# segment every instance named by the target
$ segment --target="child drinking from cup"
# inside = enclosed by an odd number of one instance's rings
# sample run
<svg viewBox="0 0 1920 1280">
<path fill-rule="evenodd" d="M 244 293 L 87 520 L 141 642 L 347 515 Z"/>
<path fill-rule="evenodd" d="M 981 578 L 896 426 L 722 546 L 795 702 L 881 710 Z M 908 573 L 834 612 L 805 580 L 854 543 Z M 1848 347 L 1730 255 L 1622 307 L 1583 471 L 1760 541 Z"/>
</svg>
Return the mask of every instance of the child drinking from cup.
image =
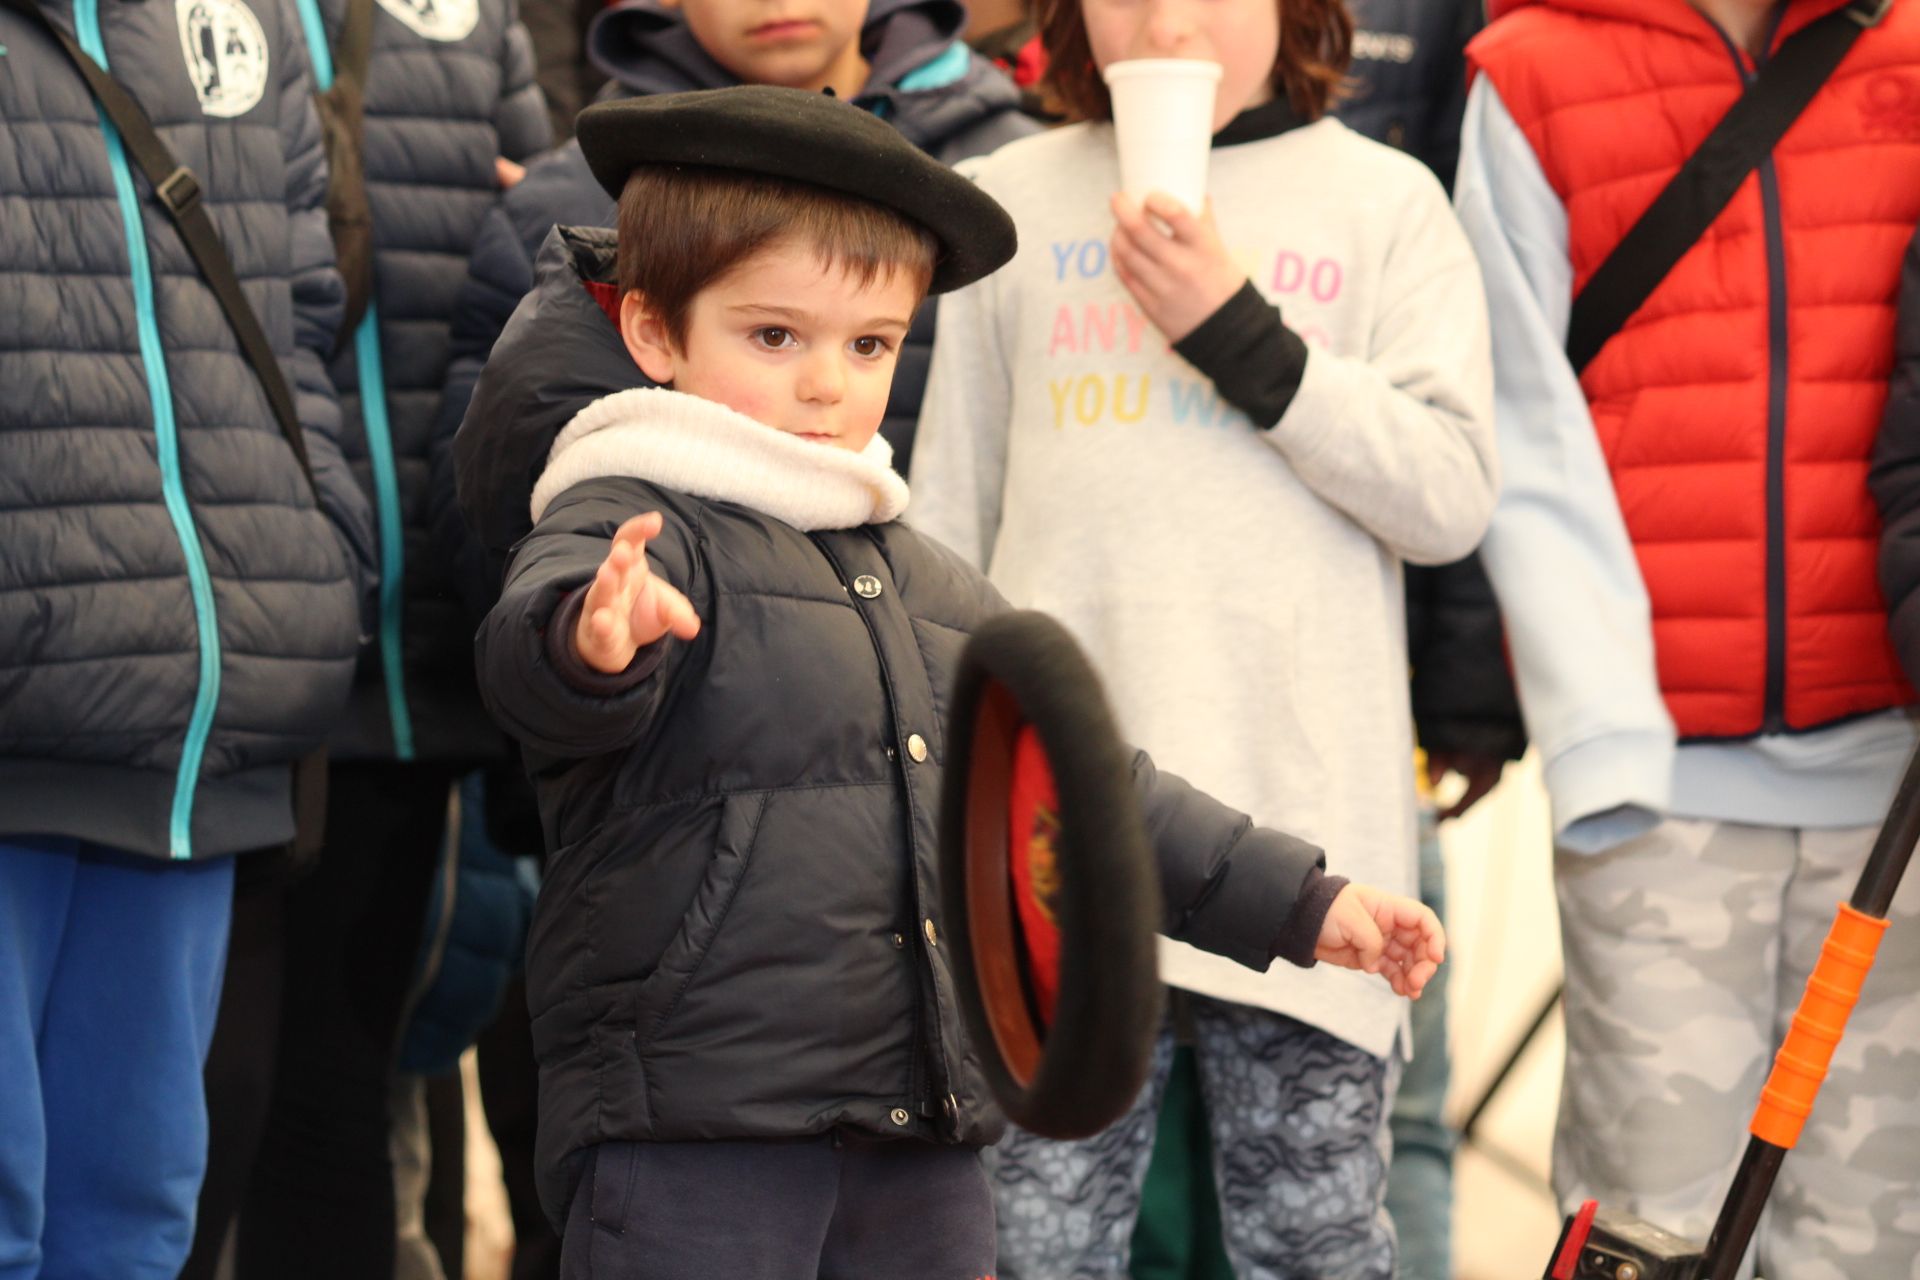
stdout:
<svg viewBox="0 0 1920 1280">
<path fill-rule="evenodd" d="M 1477 545 L 1495 500 L 1488 337 L 1479 270 L 1438 182 L 1419 162 L 1362 138 L 1326 115 L 1349 58 L 1351 20 L 1328 0 L 1048 0 L 1040 14 L 1054 94 L 1081 122 L 1004 148 L 968 172 L 1014 216 L 1022 246 L 1009 268 L 946 299 L 914 465 L 911 522 L 981 564 L 1011 601 L 1055 613 L 1078 635 L 1109 682 L 1124 731 L 1215 795 L 1350 855 L 1359 878 L 1411 893 L 1417 860 L 1400 565 L 1457 560 Z M 1169 942 L 1162 971 L 1189 999 L 1230 1255 L 1238 1273 L 1386 1278 L 1394 1269 L 1392 1234 L 1379 1207 L 1386 1165 L 1386 1115 L 1407 1041 L 1404 1003 L 1362 973 L 1247 974 Z M 1059 1145 L 1016 1132 L 996 1152 L 1003 1278 L 1123 1274 L 1172 1036 L 1133 1115 L 1094 1143 Z M 1130 63 L 1216 63 L 1211 109 L 1182 142 L 1163 127 L 1214 75 Z M 1205 159 L 1210 200 L 1158 189 Z M 1144 84 L 1158 101 L 1143 115 L 1158 137 L 1134 132 L 1130 95 Z M 1178 583 L 1178 607 L 1150 583 Z"/>
</svg>

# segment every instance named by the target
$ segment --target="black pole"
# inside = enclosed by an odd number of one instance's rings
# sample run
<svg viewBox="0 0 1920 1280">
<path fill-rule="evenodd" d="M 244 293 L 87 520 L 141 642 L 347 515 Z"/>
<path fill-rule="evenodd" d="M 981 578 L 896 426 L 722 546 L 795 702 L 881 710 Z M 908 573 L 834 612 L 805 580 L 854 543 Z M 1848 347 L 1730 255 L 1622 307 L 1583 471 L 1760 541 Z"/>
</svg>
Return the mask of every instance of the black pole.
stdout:
<svg viewBox="0 0 1920 1280">
<path fill-rule="evenodd" d="M 1786 1149 L 1757 1138 L 1751 1138 L 1709 1240 L 1700 1275 L 1708 1280 L 1733 1280 L 1786 1154 Z M 1918 748 L 1910 760 L 1849 904 L 1864 915 L 1884 920 L 1920 837 L 1920 752 Z"/>
<path fill-rule="evenodd" d="M 1545 1025 L 1562 998 L 1565 986 L 1561 984 L 1556 986 L 1541 1006 L 1526 1030 L 1473 1106 L 1461 1128 L 1462 1141 L 1472 1141 L 1477 1126 L 1497 1094 Z"/>
<path fill-rule="evenodd" d="M 1916 750 L 1901 781 L 1888 816 L 1883 825 L 1851 899 L 1851 906 L 1864 914 L 1880 918 L 1886 918 L 1901 878 L 1920 839 L 1920 750 Z"/>
<path fill-rule="evenodd" d="M 1708 1242 L 1701 1266 L 1702 1280 L 1733 1280 L 1756 1228 L 1786 1153 L 1784 1149 L 1753 1137 L 1748 1145 Z"/>
</svg>

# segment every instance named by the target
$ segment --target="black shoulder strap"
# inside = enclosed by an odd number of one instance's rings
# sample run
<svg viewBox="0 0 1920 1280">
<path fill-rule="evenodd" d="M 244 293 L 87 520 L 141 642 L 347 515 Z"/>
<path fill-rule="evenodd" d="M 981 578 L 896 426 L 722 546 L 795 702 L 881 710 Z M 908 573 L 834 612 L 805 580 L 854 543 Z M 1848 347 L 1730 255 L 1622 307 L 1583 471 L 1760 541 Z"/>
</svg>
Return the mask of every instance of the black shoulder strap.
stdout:
<svg viewBox="0 0 1920 1280">
<path fill-rule="evenodd" d="M 247 300 L 215 227 L 201 202 L 201 186 L 191 171 L 176 163 L 137 102 L 82 49 L 72 35 L 46 15 L 33 0 L 0 0 L 3 4 L 38 22 L 56 38 L 85 80 L 164 207 L 219 302 L 249 363 L 256 373 L 283 434 L 318 502 L 319 493 L 290 391 L 266 335 Z"/>
<path fill-rule="evenodd" d="M 1749 175 L 1768 156 L 1865 29 L 1879 23 L 1894 0 L 1857 0 L 1820 18 L 1789 39 L 1762 68 L 1758 76 L 1594 273 L 1573 303 L 1566 349 L 1576 374 L 1584 370 L 1719 216 Z"/>
</svg>

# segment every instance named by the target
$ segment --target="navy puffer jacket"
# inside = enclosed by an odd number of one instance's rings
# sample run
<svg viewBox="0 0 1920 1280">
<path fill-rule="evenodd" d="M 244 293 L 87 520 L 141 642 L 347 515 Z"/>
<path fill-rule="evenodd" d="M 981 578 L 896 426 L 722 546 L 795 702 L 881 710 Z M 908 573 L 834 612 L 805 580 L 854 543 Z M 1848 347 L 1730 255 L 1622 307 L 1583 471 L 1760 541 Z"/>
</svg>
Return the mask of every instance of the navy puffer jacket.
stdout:
<svg viewBox="0 0 1920 1280">
<path fill-rule="evenodd" d="M 433 547 L 428 492 L 429 453 L 449 360 L 449 320 L 481 222 L 498 197 L 495 157 L 522 160 L 544 147 L 550 137 L 529 41 L 512 0 L 376 0 L 365 103 L 364 161 L 375 236 L 376 316 L 346 341 L 330 368 L 341 395 L 344 451 L 376 512 L 382 581 L 376 643 L 363 653 L 349 710 L 330 747 L 341 758 L 469 759 L 499 747 L 473 689 L 470 626 Z M 296 0 L 305 18 L 321 17 L 329 50 L 337 46 L 347 0 Z M 371 375 L 380 379 L 382 396 L 362 396 Z"/>
<path fill-rule="evenodd" d="M 874 0 L 861 41 L 871 67 L 870 87 L 854 100 L 898 128 L 905 137 L 946 164 L 984 153 L 1040 127 L 1020 111 L 1020 94 L 1009 79 L 959 41 L 966 14 L 957 0 Z M 480 233 L 454 322 L 454 357 L 439 429 L 444 449 L 463 420 L 482 366 L 517 304 L 533 287 L 535 257 L 553 226 L 611 226 L 615 204 L 593 178 L 576 143 L 570 142 L 530 167 L 526 180 L 505 196 Z M 598 18 L 588 40 L 595 63 L 615 78 L 614 92 L 638 95 L 721 87 L 739 82 L 700 47 L 677 12 L 648 0 L 629 0 Z M 906 471 L 931 355 L 936 307 L 924 305 L 901 352 L 882 432 L 894 447 L 897 468 Z M 450 554 L 464 555 L 475 574 L 481 573 L 478 555 L 458 547 L 460 532 L 452 514 L 451 468 L 437 471 L 436 498 L 442 505 Z M 489 595 L 483 576 L 473 586 Z"/>
<path fill-rule="evenodd" d="M 0 14 L 0 333 L 0 833 L 63 834 L 161 858 L 207 857 L 288 841 L 293 832 L 288 764 L 325 739 L 347 696 L 371 582 L 370 512 L 338 448 L 339 410 L 322 361 L 339 322 L 342 293 L 324 213 L 325 165 L 302 43 L 290 8 L 272 0 L 49 0 L 46 7 L 140 102 L 177 158 L 199 176 L 207 207 L 291 383 L 320 491 L 318 506 L 219 307 L 173 227 L 57 44 L 37 25 L 2 7 Z"/>
<path fill-rule="evenodd" d="M 492 711 L 525 746 L 550 850 L 529 945 L 527 988 L 541 1073 L 538 1178 L 547 1213 L 562 1222 L 583 1150 L 605 1140 L 792 1139 L 845 1127 L 871 1135 L 973 1145 L 994 1142 L 1003 1126 L 960 1025 L 935 861 L 948 702 L 967 633 L 1005 605 L 980 573 L 899 522 L 804 531 L 740 502 L 697 498 L 626 476 L 592 475 L 560 493 L 515 554 L 505 592 L 477 637 L 482 683 Z M 1254 824 L 1138 757 L 1132 773 L 1158 859 L 1167 933 L 1263 970 L 1275 954 L 1282 925 L 1321 864 L 1318 849 Z M 549 240 L 537 292 L 504 335 L 475 396 L 476 431 L 504 455 L 546 457 L 526 444 L 619 384 L 613 371 L 633 363 L 580 282 L 603 274 L 612 236 L 597 228 Z M 560 601 L 591 578 L 621 520 L 657 508 L 667 526 L 646 550 L 657 571 L 687 592 L 705 623 L 692 643 L 666 642 L 657 667 L 637 684 L 595 695 L 564 679 L 548 656 L 546 633 Z M 528 499 L 516 468 L 500 468 L 466 490 L 476 525 Z"/>
</svg>

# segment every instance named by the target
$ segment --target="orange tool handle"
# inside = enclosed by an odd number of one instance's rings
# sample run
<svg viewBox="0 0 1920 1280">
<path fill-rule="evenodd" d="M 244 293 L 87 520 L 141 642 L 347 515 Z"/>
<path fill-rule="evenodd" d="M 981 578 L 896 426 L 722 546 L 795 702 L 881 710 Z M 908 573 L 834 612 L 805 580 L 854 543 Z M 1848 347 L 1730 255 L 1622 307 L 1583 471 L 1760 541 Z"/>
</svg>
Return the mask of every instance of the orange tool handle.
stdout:
<svg viewBox="0 0 1920 1280">
<path fill-rule="evenodd" d="M 1777 1057 L 1749 1129 L 1753 1137 L 1784 1150 L 1793 1148 L 1809 1115 L 1850 1013 L 1857 1002 L 1888 922 L 1842 903 Z"/>
</svg>

